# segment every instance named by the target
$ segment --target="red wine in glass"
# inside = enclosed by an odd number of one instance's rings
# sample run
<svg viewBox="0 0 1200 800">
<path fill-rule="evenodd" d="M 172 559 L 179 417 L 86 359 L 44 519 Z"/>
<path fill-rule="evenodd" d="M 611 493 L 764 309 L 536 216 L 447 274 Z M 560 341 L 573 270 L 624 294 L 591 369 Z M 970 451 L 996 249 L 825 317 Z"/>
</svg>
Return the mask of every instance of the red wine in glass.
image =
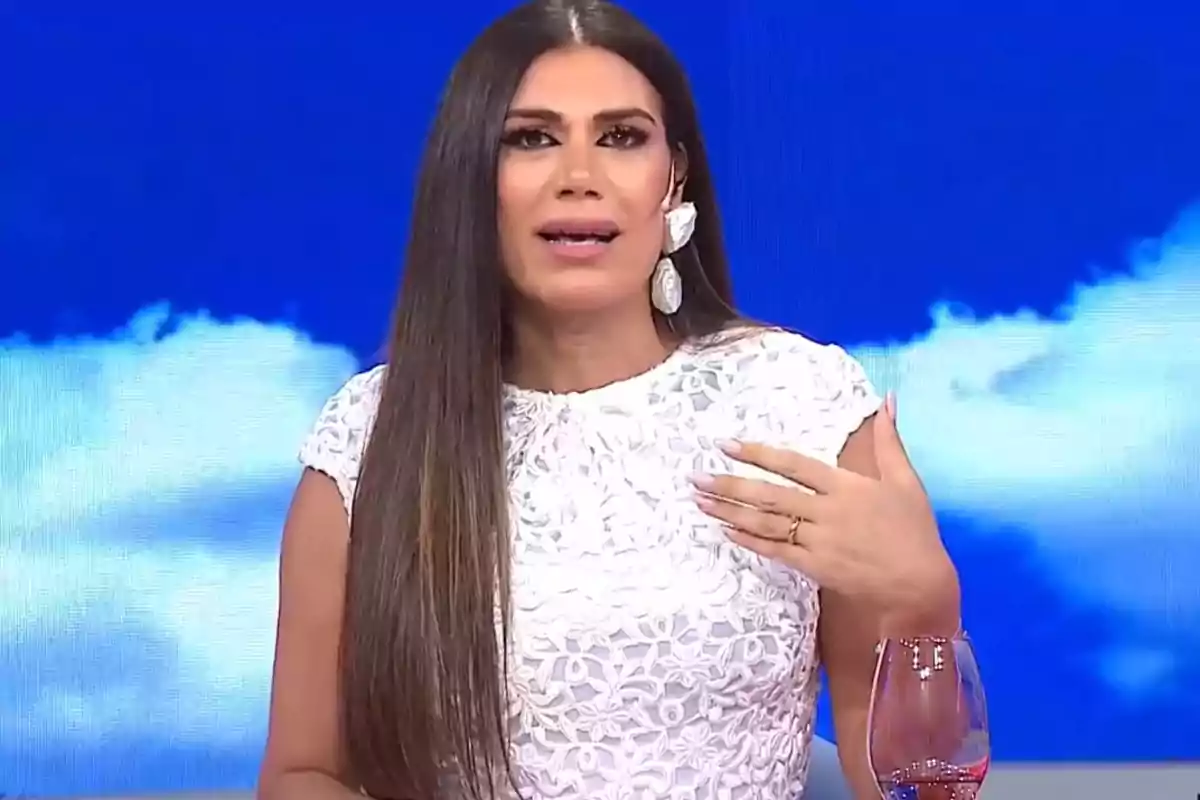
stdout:
<svg viewBox="0 0 1200 800">
<path fill-rule="evenodd" d="M 880 788 L 886 800 L 975 800 L 986 775 L 988 764 L 984 763 L 968 768 L 939 763 L 919 765 L 917 769 L 899 770 L 891 775 L 878 777 Z"/>
<path fill-rule="evenodd" d="M 950 638 L 931 636 L 887 640 L 879 646 L 869 719 L 868 757 L 884 800 L 975 800 L 987 772 L 990 758 L 990 747 L 986 703 L 973 650 L 965 634 Z"/>
</svg>

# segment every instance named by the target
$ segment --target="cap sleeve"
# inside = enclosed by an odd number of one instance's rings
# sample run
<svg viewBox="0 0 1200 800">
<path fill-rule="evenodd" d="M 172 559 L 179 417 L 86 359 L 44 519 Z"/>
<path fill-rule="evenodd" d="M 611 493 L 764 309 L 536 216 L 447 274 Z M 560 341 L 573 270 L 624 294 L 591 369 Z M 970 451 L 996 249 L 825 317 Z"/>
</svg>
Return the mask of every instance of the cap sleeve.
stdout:
<svg viewBox="0 0 1200 800">
<path fill-rule="evenodd" d="M 836 460 L 849 437 L 882 406 L 882 401 L 860 363 L 838 345 L 818 343 L 797 333 L 780 329 L 767 329 L 741 346 L 750 351 L 752 365 L 744 364 L 753 404 L 768 418 L 768 430 L 777 446 L 799 450 L 832 461 Z"/>
<path fill-rule="evenodd" d="M 819 379 L 825 385 L 829 432 L 834 451 L 839 453 L 851 435 L 870 417 L 880 409 L 883 401 L 859 361 L 838 345 L 823 345 L 822 352 L 823 367 Z"/>
<path fill-rule="evenodd" d="M 348 514 L 351 508 L 361 460 L 376 412 L 385 368 L 381 366 L 354 376 L 326 402 L 299 451 L 299 461 L 304 466 L 329 476 L 336 484 Z"/>
</svg>

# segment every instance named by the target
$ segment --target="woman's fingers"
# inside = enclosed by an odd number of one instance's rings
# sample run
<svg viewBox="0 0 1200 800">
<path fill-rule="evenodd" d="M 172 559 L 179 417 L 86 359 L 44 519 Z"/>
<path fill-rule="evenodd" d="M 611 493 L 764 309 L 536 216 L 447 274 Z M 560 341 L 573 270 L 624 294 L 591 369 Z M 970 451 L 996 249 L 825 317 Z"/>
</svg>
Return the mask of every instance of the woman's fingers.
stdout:
<svg viewBox="0 0 1200 800">
<path fill-rule="evenodd" d="M 796 487 L 783 486 L 765 481 L 743 478 L 730 475 L 695 475 L 692 479 L 693 484 L 704 494 L 737 504 L 748 506 L 776 515 L 789 518 L 800 517 L 807 520 L 820 521 L 823 498 Z"/>
<path fill-rule="evenodd" d="M 721 443 L 721 449 L 734 459 L 751 464 L 788 478 L 820 494 L 827 494 L 835 490 L 845 471 L 816 459 L 791 450 L 772 447 L 760 443 L 727 441 Z"/>
<path fill-rule="evenodd" d="M 699 494 L 696 501 L 702 510 L 733 528 L 743 531 L 757 538 L 792 545 L 806 546 L 811 545 L 814 523 L 798 515 L 786 516 L 707 494 Z"/>
<path fill-rule="evenodd" d="M 825 580 L 819 559 L 813 552 L 802 546 L 793 546 L 784 542 L 761 538 L 741 530 L 727 529 L 726 534 L 730 541 L 765 558 L 785 564 L 808 576 L 819 584 L 823 584 Z"/>
</svg>

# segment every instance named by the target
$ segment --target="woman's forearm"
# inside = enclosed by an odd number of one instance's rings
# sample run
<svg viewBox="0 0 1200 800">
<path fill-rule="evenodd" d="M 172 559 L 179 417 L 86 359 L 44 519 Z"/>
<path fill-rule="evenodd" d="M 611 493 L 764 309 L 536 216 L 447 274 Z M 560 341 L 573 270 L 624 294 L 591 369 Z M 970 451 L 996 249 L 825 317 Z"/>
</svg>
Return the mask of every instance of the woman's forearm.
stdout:
<svg viewBox="0 0 1200 800">
<path fill-rule="evenodd" d="M 256 793 L 256 800 L 364 800 L 365 796 L 350 789 L 329 775 L 315 771 L 285 773 L 261 782 Z"/>
<path fill-rule="evenodd" d="M 866 746 L 868 734 L 867 716 L 862 714 L 861 719 L 848 724 L 844 723 L 838 728 L 838 754 L 842 769 L 856 800 L 878 800 L 880 795 L 877 783 L 869 760 Z"/>
</svg>

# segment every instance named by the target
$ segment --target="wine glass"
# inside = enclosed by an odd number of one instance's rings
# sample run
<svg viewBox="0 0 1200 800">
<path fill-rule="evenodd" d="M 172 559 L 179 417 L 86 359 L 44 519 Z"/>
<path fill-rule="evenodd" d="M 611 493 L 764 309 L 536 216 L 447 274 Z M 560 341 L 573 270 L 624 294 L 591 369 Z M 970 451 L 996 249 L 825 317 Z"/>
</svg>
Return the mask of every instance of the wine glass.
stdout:
<svg viewBox="0 0 1200 800">
<path fill-rule="evenodd" d="M 868 757 L 884 800 L 975 800 L 989 766 L 990 750 L 986 703 L 974 652 L 965 633 L 951 638 L 926 636 L 884 640 L 879 646 L 868 724 Z"/>
</svg>

